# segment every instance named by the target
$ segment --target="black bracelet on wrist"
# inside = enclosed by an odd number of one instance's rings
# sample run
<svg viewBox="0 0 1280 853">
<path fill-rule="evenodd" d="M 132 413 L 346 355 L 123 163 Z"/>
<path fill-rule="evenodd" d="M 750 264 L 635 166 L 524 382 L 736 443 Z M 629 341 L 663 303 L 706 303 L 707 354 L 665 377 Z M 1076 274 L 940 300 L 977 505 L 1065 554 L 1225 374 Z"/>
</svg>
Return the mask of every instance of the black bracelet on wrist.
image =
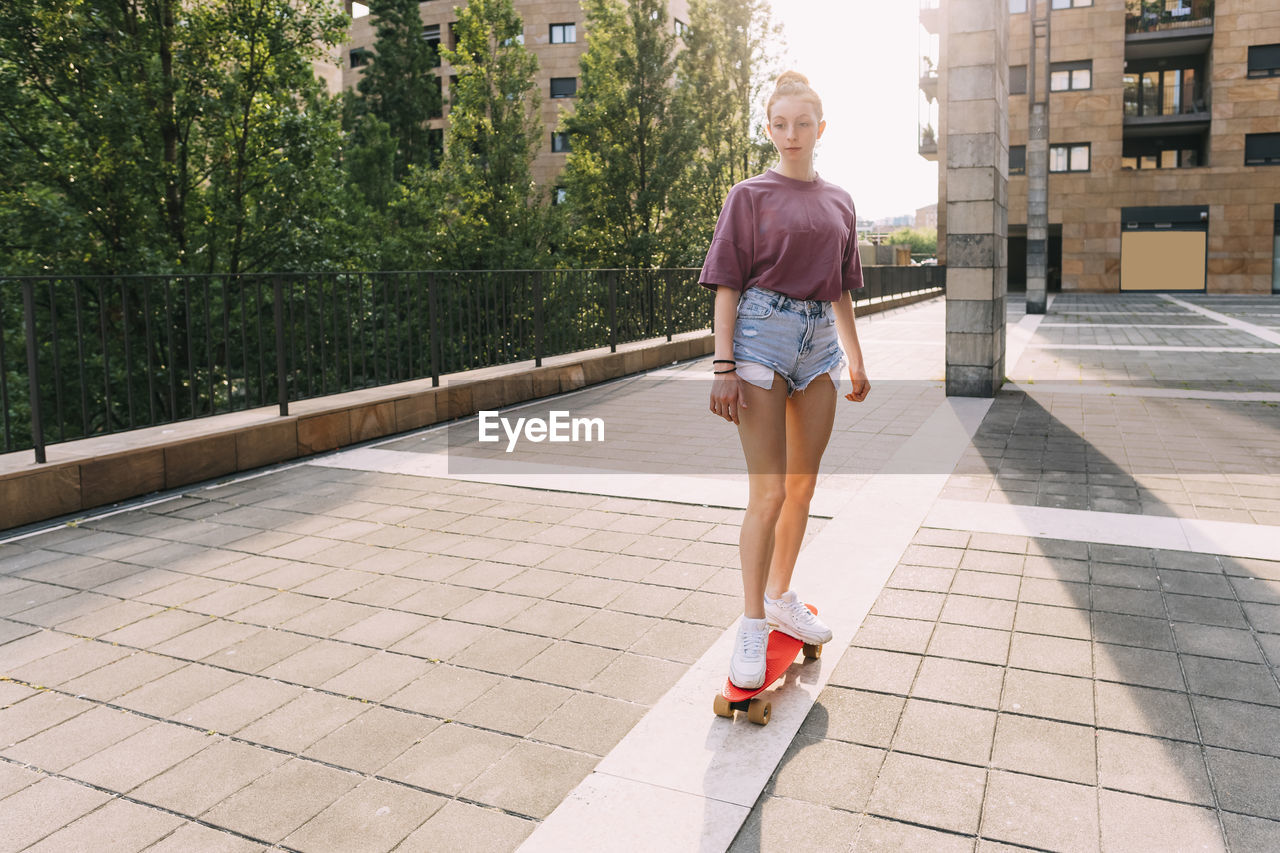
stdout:
<svg viewBox="0 0 1280 853">
<path fill-rule="evenodd" d="M 736 372 L 736 367 L 734 368 L 730 368 L 723 370 L 714 370 L 712 375 L 717 375 L 731 373 Z"/>
<path fill-rule="evenodd" d="M 713 360 L 713 364 L 725 363 L 732 364 L 736 365 L 736 361 L 732 359 L 717 359 Z"/>
</svg>

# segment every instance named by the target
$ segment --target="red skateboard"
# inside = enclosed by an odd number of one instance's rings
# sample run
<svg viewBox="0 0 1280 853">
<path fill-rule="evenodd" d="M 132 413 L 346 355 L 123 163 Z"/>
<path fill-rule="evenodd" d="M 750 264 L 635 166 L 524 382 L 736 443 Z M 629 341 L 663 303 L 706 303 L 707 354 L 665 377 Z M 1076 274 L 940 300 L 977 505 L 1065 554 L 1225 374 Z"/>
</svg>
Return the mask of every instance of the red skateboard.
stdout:
<svg viewBox="0 0 1280 853">
<path fill-rule="evenodd" d="M 802 650 L 805 661 L 818 659 L 821 655 L 822 644 L 808 644 L 779 630 L 771 630 L 767 642 L 765 679 L 761 687 L 749 690 L 739 688 L 727 679 L 724 688 L 715 696 L 713 710 L 717 716 L 734 718 L 736 710 L 746 711 L 749 721 L 759 725 L 767 725 L 771 714 L 771 702 L 756 697 L 774 683 L 791 665 L 795 660 L 797 652 Z M 816 614 L 816 607 L 806 604 L 810 611 Z"/>
</svg>

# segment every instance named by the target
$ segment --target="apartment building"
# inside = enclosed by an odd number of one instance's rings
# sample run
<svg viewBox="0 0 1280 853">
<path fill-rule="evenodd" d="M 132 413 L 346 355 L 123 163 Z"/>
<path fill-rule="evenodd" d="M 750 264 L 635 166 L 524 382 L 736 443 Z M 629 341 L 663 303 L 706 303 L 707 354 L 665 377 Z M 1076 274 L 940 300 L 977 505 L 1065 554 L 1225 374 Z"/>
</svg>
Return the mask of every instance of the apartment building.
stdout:
<svg viewBox="0 0 1280 853">
<path fill-rule="evenodd" d="M 1152 290 L 1222 293 L 1280 293 L 1280 0 L 1035 0 L 998 0 L 1008 12 L 1008 261 L 1010 290 L 1025 286 L 1028 188 L 1026 156 L 1031 78 L 1049 111 L 1048 238 L 1049 290 L 1108 292 Z M 948 0 L 921 0 L 921 155 L 945 163 L 947 78 Z M 945 253 L 946 169 L 939 169 L 939 253 Z M 1036 69 L 1029 69 L 1035 15 Z M 1045 43 L 1049 45 L 1046 94 Z"/>
<path fill-rule="evenodd" d="M 578 0 L 513 0 L 514 8 L 524 21 L 524 45 L 537 57 L 539 66 L 537 82 L 541 97 L 541 116 L 544 127 L 544 140 L 532 166 L 534 180 L 541 186 L 552 186 L 564 166 L 570 143 L 567 134 L 557 132 L 562 110 L 572 111 L 579 81 L 579 58 L 586 49 L 584 10 Z M 374 48 L 376 29 L 366 6 L 352 0 L 340 0 L 354 18 L 347 43 L 334 58 L 332 70 L 319 72 L 333 90 L 355 88 Z M 452 27 L 457 18 L 456 7 L 465 6 L 465 0 L 426 0 L 419 3 L 424 39 L 451 48 L 457 46 Z M 444 107 L 441 116 L 431 122 L 432 128 L 445 134 L 452 73 L 447 62 L 441 62 L 432 79 L 423 84 L 438 86 L 443 96 Z M 683 32 L 688 22 L 688 0 L 668 0 L 669 24 L 677 36 Z"/>
</svg>

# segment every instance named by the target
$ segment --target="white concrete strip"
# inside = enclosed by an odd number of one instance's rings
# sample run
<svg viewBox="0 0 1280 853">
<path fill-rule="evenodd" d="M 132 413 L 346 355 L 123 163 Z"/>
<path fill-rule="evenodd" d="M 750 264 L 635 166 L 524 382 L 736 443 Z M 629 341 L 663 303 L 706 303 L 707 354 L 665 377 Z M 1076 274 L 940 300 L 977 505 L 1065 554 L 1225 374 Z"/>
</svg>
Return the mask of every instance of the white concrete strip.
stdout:
<svg viewBox="0 0 1280 853">
<path fill-rule="evenodd" d="M 724 680 L 736 627 L 723 634 L 602 761 L 588 778 L 540 825 L 521 848 L 524 853 L 575 851 L 632 851 L 636 849 L 722 851 L 704 838 L 709 816 L 714 816 L 714 845 L 731 840 L 770 777 L 941 488 L 962 453 L 993 401 L 956 398 L 945 401 L 888 462 L 884 473 L 871 479 L 802 552 L 796 574 L 798 591 L 816 604 L 835 635 L 819 661 L 795 664 L 778 687 L 766 695 L 774 705 L 769 726 L 759 728 L 741 718 L 731 721 L 713 716 L 711 705 Z M 669 802 L 669 810 L 621 809 L 609 796 L 614 792 L 628 792 L 642 802 Z M 580 841 L 579 830 L 591 826 L 591 842 Z M 663 844 L 649 845 L 651 837 L 663 838 Z M 669 795 L 673 791 L 689 795 L 686 800 Z M 738 820 L 727 830 L 719 821 Z"/>
<path fill-rule="evenodd" d="M 1072 328 L 1091 328 L 1095 329 L 1104 328 L 1121 328 L 1138 330 L 1157 329 L 1175 329 L 1179 330 L 1196 329 L 1222 329 L 1226 327 L 1222 324 L 1136 324 L 1121 322 L 1108 323 L 1104 322 L 1092 322 L 1088 323 L 1053 323 L 1047 324 L 1047 328 L 1057 329 Z"/>
<path fill-rule="evenodd" d="M 1015 324 L 1006 327 L 1006 339 L 1005 372 L 1007 376 L 1017 364 L 1023 353 L 1029 346 L 1046 315 L 1025 315 Z M 1053 302 L 1051 296 L 1046 307 L 1051 310 Z"/>
<path fill-rule="evenodd" d="M 1045 350 L 1077 350 L 1116 351 L 1165 352 L 1198 353 L 1239 353 L 1274 354 L 1280 351 L 1273 347 L 1215 347 L 1193 346 L 1154 345 L 1083 344 L 1039 343 L 1031 345 L 1028 349 Z"/>
<path fill-rule="evenodd" d="M 1085 396 L 1133 397 L 1153 399 L 1179 399 L 1234 402 L 1280 403 L 1280 393 L 1260 392 L 1223 392 L 1204 390 L 1144 387 L 1131 385 L 1087 384 L 1083 382 L 1049 380 L 1030 382 L 1010 382 L 1004 387 L 1031 395 L 1050 393 L 1068 394 Z"/>
<path fill-rule="evenodd" d="M 1127 310 L 1097 310 L 1081 309 L 1073 310 L 1069 308 L 1053 312 L 1058 316 L 1079 315 L 1086 316 L 1103 315 L 1166 316 L 1186 316 L 1185 312 L 1171 311 L 1149 311 Z"/>
<path fill-rule="evenodd" d="M 447 453 L 424 453 L 365 447 L 309 461 L 312 465 L 343 469 L 450 479 L 544 490 L 661 501 L 682 504 L 745 508 L 747 475 L 697 476 L 657 473 L 650 474 L 624 470 L 515 462 L 503 463 L 501 473 L 477 473 L 451 471 Z M 816 489 L 810 515 L 830 519 L 852 499 L 847 490 L 827 486 Z"/>
<path fill-rule="evenodd" d="M 1230 557 L 1280 560 L 1280 527 L 1233 522 L 997 504 L 976 501 L 938 500 L 927 515 L 923 525 L 938 528 L 1191 552 L 1219 554 Z"/>
<path fill-rule="evenodd" d="M 1210 318 L 1236 329 L 1246 332 L 1260 339 L 1280 346 L 1280 331 L 1275 330 L 1208 309 L 1167 294 L 1161 294 L 1162 298 L 1181 307 Z"/>
</svg>

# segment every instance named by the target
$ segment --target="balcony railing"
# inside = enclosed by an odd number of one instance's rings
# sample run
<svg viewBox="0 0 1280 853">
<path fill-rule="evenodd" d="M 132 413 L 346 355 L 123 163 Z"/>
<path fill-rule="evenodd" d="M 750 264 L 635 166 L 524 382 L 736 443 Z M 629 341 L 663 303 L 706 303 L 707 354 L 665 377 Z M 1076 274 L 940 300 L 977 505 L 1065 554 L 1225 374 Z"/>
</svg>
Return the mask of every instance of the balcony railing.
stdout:
<svg viewBox="0 0 1280 853">
<path fill-rule="evenodd" d="M 1212 26 L 1214 14 L 1214 0 L 1144 0 L 1126 0 L 1126 33 L 1131 34 L 1194 29 Z"/>
<path fill-rule="evenodd" d="M 25 277 L 0 280 L 0 453 L 35 448 L 38 463 L 47 444 L 278 404 L 284 415 L 290 402 L 354 390 L 440 376 L 461 371 L 593 349 L 708 328 L 712 317 L 713 294 L 696 284 L 700 269 L 376 272 L 218 276 Z M 931 278 L 878 275 L 872 267 L 858 299 L 889 297 L 940 285 Z"/>
<path fill-rule="evenodd" d="M 919 136 L 918 151 L 920 155 L 930 159 L 936 159 L 938 151 L 937 142 L 934 130 L 931 126 L 925 126 L 920 128 Z"/>
</svg>

